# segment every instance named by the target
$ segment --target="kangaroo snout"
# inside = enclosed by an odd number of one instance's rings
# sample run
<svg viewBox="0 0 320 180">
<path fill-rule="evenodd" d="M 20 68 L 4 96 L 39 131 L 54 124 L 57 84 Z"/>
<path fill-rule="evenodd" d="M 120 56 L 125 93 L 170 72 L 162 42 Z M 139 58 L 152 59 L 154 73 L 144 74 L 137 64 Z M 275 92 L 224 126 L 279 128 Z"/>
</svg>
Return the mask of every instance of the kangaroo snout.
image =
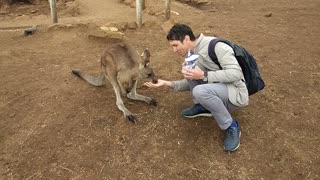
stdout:
<svg viewBox="0 0 320 180">
<path fill-rule="evenodd" d="M 154 77 L 152 80 L 152 83 L 155 84 L 158 82 L 158 78 Z"/>
<path fill-rule="evenodd" d="M 145 77 L 142 77 L 142 80 L 146 82 L 148 81 L 154 83 L 155 85 L 158 81 L 158 78 L 153 74 L 149 74 Z"/>
<path fill-rule="evenodd" d="M 147 80 L 148 80 L 153 83 L 156 84 L 158 81 L 158 79 L 154 73 L 152 69 L 152 72 L 148 74 L 147 75 Z"/>
</svg>

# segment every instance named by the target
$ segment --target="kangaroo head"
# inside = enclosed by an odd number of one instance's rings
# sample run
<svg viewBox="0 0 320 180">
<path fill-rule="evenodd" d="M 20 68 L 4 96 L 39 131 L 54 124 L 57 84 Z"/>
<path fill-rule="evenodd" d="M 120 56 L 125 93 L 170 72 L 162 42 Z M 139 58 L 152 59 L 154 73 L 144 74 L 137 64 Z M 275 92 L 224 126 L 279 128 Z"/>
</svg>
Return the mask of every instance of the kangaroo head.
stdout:
<svg viewBox="0 0 320 180">
<path fill-rule="evenodd" d="M 139 68 L 140 76 L 143 80 L 148 81 L 152 81 L 152 83 L 157 83 L 157 79 L 152 68 L 150 64 L 150 51 L 147 49 L 145 49 L 141 56 L 141 60 L 142 60 Z"/>
</svg>

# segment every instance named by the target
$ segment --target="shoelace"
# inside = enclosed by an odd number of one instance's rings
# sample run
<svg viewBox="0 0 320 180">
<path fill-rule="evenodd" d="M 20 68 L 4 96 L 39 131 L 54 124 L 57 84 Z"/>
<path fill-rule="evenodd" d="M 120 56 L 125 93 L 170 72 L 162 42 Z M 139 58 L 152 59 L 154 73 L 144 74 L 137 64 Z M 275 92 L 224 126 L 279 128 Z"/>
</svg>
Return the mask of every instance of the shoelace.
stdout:
<svg viewBox="0 0 320 180">
<path fill-rule="evenodd" d="M 231 136 L 231 137 L 235 137 L 236 135 L 236 130 L 233 128 L 231 127 L 227 129 L 227 134 Z"/>
</svg>

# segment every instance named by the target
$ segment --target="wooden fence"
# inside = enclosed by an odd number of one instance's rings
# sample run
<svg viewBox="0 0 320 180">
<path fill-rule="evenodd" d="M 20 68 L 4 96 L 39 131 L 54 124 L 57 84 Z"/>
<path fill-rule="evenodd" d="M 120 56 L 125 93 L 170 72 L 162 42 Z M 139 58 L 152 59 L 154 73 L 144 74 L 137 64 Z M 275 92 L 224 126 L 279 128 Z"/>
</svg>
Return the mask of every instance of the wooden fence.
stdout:
<svg viewBox="0 0 320 180">
<path fill-rule="evenodd" d="M 142 26 L 142 7 L 146 6 L 145 5 L 145 0 L 136 0 L 136 22 L 139 28 Z M 52 21 L 54 23 L 58 23 L 57 13 L 56 8 L 56 0 L 49 0 L 51 13 Z M 171 4 L 171 0 L 166 0 L 165 3 L 165 17 L 166 19 L 170 19 L 170 12 L 171 12 L 170 8 Z"/>
</svg>

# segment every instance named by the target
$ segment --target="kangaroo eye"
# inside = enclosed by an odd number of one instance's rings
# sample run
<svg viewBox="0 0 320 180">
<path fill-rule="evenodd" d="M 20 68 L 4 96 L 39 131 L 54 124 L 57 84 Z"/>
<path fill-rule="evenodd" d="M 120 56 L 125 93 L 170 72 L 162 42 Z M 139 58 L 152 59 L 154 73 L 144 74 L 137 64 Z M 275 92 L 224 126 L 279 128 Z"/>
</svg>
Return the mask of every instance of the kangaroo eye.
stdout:
<svg viewBox="0 0 320 180">
<path fill-rule="evenodd" d="M 150 66 L 149 65 L 150 63 L 149 62 L 145 64 L 144 67 Z"/>
</svg>

